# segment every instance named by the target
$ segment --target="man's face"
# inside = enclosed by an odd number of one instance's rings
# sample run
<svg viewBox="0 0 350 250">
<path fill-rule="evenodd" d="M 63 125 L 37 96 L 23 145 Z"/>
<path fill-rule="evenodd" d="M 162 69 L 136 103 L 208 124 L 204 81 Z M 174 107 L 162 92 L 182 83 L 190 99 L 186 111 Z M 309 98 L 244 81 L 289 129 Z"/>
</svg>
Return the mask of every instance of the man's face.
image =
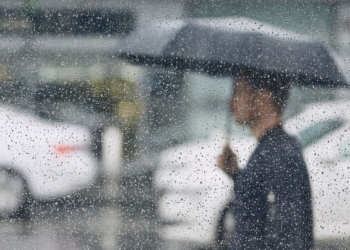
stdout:
<svg viewBox="0 0 350 250">
<path fill-rule="evenodd" d="M 234 91 L 229 101 L 229 106 L 230 110 L 233 114 L 236 122 L 242 125 L 247 125 L 251 124 L 255 121 L 255 117 L 254 92 L 253 90 L 247 82 L 243 75 L 239 75 L 236 79 Z"/>
</svg>

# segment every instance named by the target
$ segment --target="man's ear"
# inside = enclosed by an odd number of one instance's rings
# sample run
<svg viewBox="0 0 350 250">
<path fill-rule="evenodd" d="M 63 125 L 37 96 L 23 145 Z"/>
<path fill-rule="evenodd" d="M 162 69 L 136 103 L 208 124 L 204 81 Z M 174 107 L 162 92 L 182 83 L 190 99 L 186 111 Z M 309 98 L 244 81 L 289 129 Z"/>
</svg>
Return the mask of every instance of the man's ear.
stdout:
<svg viewBox="0 0 350 250">
<path fill-rule="evenodd" d="M 262 89 L 258 91 L 255 94 L 254 98 L 256 102 L 258 105 L 262 105 L 264 106 L 269 104 L 271 98 L 272 98 L 271 94 L 268 90 Z"/>
<path fill-rule="evenodd" d="M 272 112 L 279 113 L 278 109 L 277 109 L 271 92 L 267 90 L 263 89 L 264 90 L 260 90 L 257 97 L 257 103 L 254 105 L 257 105 L 256 109 L 270 110 Z"/>
</svg>

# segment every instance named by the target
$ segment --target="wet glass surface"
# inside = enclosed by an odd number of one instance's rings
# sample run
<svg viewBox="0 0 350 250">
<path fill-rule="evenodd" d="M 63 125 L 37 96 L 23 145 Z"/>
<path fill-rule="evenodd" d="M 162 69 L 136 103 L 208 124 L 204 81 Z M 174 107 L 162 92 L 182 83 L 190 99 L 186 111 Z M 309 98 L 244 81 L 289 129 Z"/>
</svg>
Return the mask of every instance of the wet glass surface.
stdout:
<svg viewBox="0 0 350 250">
<path fill-rule="evenodd" d="M 238 125 L 230 100 L 238 80 L 240 70 L 282 71 L 275 74 L 265 74 L 292 84 L 289 100 L 282 116 L 284 130 L 299 140 L 310 177 L 313 205 L 315 249 L 346 249 L 350 247 L 349 194 L 350 135 L 349 89 L 340 85 L 349 78 L 349 35 L 350 5 L 343 1 L 303 1 L 296 3 L 269 1 L 171 1 L 167 0 L 103 1 L 5 0 L 0 5 L 0 249 L 230 249 L 237 224 L 231 210 L 235 195 L 233 179 L 218 168 L 218 159 L 226 143 L 238 155 L 237 168 L 244 169 L 258 142 L 251 132 L 250 122 Z M 275 212 L 273 204 L 277 198 L 272 191 L 267 196 L 271 218 Z M 227 39 L 233 31 L 238 31 L 234 39 Z"/>
</svg>

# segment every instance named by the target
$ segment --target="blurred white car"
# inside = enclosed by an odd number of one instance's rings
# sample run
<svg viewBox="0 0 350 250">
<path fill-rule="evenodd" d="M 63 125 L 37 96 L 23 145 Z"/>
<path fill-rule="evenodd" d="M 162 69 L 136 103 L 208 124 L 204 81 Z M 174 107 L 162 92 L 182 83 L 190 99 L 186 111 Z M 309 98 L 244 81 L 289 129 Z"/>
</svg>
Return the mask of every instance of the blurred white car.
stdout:
<svg viewBox="0 0 350 250">
<path fill-rule="evenodd" d="M 216 167 L 215 159 L 220 153 L 225 143 L 225 136 L 219 135 L 209 141 L 183 145 L 163 152 L 160 157 L 160 167 L 155 174 L 154 185 L 163 192 L 159 205 L 159 213 L 163 221 L 172 222 L 168 225 L 165 225 L 162 231 L 162 237 L 168 241 L 189 242 L 203 247 L 214 244 L 218 237 L 219 230 L 228 227 L 232 228 L 234 222 L 230 215 L 224 213 L 227 206 L 233 197 L 233 181 Z M 304 154 L 311 180 L 313 203 L 315 238 L 320 239 L 350 236 L 350 143 L 350 102 L 338 102 L 320 103 L 307 106 L 302 113 L 287 120 L 284 125 L 287 132 L 298 137 L 304 147 Z M 231 148 L 237 152 L 240 167 L 244 167 L 256 144 L 255 140 L 250 137 L 240 137 L 231 139 Z M 223 221 L 223 216 L 227 216 Z"/>
<path fill-rule="evenodd" d="M 304 148 L 304 157 L 306 161 L 311 180 L 311 187 L 313 195 L 314 232 L 317 239 L 336 238 L 342 238 L 350 236 L 350 173 L 350 101 L 337 102 L 321 103 L 308 106 L 301 114 L 287 121 L 285 125 L 287 132 L 294 134 L 298 137 Z"/>
<path fill-rule="evenodd" d="M 206 246 L 214 243 L 217 236 L 220 220 L 223 212 L 233 197 L 233 181 L 221 170 L 216 165 L 216 158 L 221 152 L 226 140 L 224 133 L 218 133 L 208 141 L 203 141 L 191 144 L 186 144 L 163 152 L 160 157 L 160 166 L 157 171 L 154 178 L 154 184 L 158 189 L 163 190 L 163 194 L 160 200 L 158 208 L 160 217 L 165 221 L 173 223 L 169 225 L 165 225 L 162 231 L 162 238 L 170 241 L 189 242 L 195 243 L 199 246 Z M 231 148 L 236 151 L 239 157 L 238 161 L 239 167 L 243 168 L 247 162 L 250 155 L 256 146 L 256 142 L 252 137 L 234 137 L 231 141 Z"/>
<path fill-rule="evenodd" d="M 29 196 L 35 199 L 41 200 L 64 196 L 89 185 L 95 180 L 97 173 L 97 166 L 96 161 L 89 149 L 89 145 L 91 140 L 89 131 L 85 128 L 80 126 L 61 123 L 56 123 L 41 119 L 33 115 L 28 114 L 13 107 L 1 104 L 0 109 L 0 216 L 7 216 L 16 212 L 25 203 Z"/>
</svg>

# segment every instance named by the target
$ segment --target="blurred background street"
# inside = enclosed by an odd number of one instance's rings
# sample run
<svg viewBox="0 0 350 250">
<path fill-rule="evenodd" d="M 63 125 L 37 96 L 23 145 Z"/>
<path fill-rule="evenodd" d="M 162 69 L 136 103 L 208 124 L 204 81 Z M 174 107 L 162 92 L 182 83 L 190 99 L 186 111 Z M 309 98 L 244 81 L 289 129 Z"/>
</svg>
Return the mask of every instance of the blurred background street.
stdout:
<svg viewBox="0 0 350 250">
<path fill-rule="evenodd" d="M 227 133 L 232 135 L 231 147 L 239 153 L 239 167 L 244 167 L 256 143 L 246 128 L 233 123 L 227 126 L 228 115 L 227 100 L 232 90 L 233 77 L 225 75 L 215 76 L 200 72 L 157 67 L 153 65 L 133 65 L 118 57 L 118 47 L 125 38 L 152 22 L 157 26 L 178 25 L 189 20 L 240 20 L 242 28 L 254 32 L 268 27 L 285 29 L 298 36 L 307 35 L 331 48 L 345 78 L 350 79 L 350 4 L 345 1 L 315 0 L 296 1 L 186 0 L 182 1 L 162 0 L 137 0 L 131 1 L 95 0 L 4 0 L 0 5 L 0 249 L 66 249 L 227 249 L 234 223 L 227 210 L 232 196 L 233 181 L 216 169 L 215 160 L 224 143 Z M 285 113 L 286 129 L 300 140 L 314 181 L 316 214 L 320 219 L 315 222 L 316 249 L 350 249 L 349 181 L 350 177 L 350 136 L 347 131 L 350 127 L 350 92 L 348 88 L 330 89 L 311 85 L 307 87 L 296 85 L 291 90 L 291 98 Z M 323 145 L 333 143 L 325 153 Z"/>
</svg>

